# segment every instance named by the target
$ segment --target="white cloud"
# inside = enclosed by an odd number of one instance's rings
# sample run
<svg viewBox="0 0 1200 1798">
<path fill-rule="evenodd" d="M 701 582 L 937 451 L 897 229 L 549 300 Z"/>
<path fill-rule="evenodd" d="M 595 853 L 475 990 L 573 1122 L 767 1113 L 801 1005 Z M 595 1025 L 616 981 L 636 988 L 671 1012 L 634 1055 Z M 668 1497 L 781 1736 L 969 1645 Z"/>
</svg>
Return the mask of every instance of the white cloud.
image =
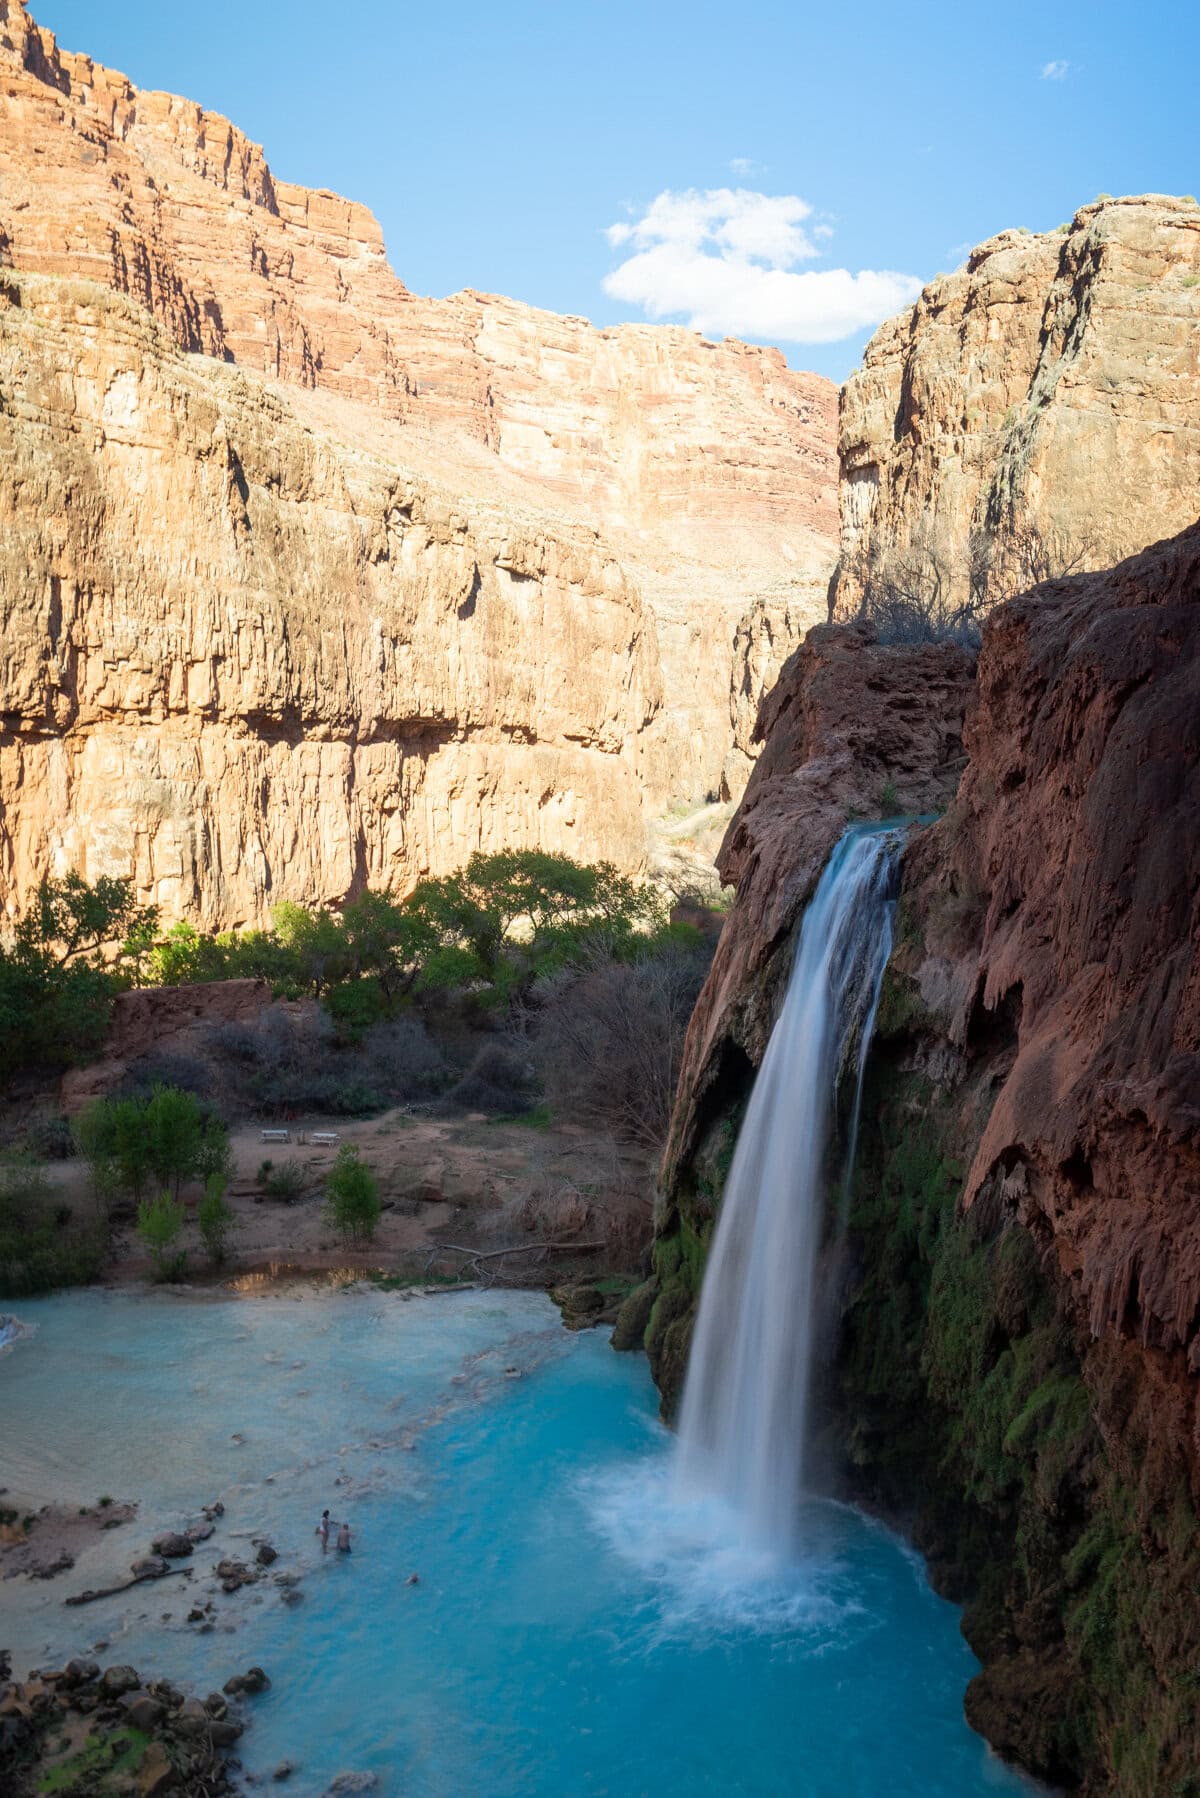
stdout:
<svg viewBox="0 0 1200 1798">
<path fill-rule="evenodd" d="M 1040 72 L 1040 79 L 1045 80 L 1060 81 L 1066 78 L 1070 65 L 1066 59 L 1057 59 L 1046 62 Z"/>
<path fill-rule="evenodd" d="M 814 208 L 796 195 L 770 196 L 744 189 L 662 191 L 639 218 L 612 226 L 606 233 L 611 246 L 632 251 L 604 280 L 605 293 L 657 319 L 681 314 L 691 328 L 710 336 L 732 335 L 795 342 L 833 342 L 876 324 L 917 297 L 923 283 L 914 276 L 889 271 L 832 269 L 798 271 L 794 265 L 821 257 L 820 245 L 832 232 L 827 223 L 808 224 Z"/>
<path fill-rule="evenodd" d="M 759 171 L 759 165 L 755 163 L 753 159 L 741 156 L 730 159 L 729 167 L 734 174 L 744 178 Z"/>
</svg>

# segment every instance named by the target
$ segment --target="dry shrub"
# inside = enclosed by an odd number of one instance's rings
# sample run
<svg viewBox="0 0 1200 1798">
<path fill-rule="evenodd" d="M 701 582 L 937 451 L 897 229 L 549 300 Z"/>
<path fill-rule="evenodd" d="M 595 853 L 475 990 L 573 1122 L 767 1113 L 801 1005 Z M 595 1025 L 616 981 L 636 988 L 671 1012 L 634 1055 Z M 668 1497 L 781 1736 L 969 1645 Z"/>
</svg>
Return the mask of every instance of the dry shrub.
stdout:
<svg viewBox="0 0 1200 1798">
<path fill-rule="evenodd" d="M 551 1106 L 562 1117 L 608 1129 L 646 1148 L 657 1149 L 665 1139 L 677 1084 L 686 1029 L 708 966 L 705 954 L 671 947 L 636 962 L 602 964 L 575 975 L 561 977 L 548 991 L 534 1028 L 536 1053 Z"/>
</svg>

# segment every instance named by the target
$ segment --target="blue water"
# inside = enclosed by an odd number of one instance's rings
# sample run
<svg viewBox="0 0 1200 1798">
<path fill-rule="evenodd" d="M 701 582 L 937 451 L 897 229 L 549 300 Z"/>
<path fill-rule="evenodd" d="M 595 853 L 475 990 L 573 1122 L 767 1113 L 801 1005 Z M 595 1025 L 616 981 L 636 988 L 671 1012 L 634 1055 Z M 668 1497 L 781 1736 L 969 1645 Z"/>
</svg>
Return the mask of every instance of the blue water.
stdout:
<svg viewBox="0 0 1200 1798">
<path fill-rule="evenodd" d="M 201 1694 L 254 1662 L 273 1676 L 241 1745 L 246 1768 L 262 1775 L 286 1755 L 301 1765 L 286 1790 L 314 1798 L 342 1770 L 376 1771 L 384 1798 L 582 1798 L 743 1794 L 830 1798 L 955 1798 L 1028 1792 L 964 1725 L 960 1701 L 975 1664 L 957 1629 L 957 1612 L 930 1592 L 918 1562 L 883 1530 L 840 1506 L 814 1505 L 805 1525 L 806 1557 L 787 1569 L 748 1559 L 720 1514 L 678 1510 L 645 1361 L 613 1354 L 602 1331 L 570 1336 L 541 1295 L 474 1293 L 421 1298 L 340 1293 L 224 1299 L 82 1293 L 13 1306 L 32 1331 L 0 1354 L 0 1482 L 27 1501 L 138 1498 L 140 1518 L 105 1535 L 68 1574 L 46 1585 L 12 1580 L 0 1588 L 0 1642 L 14 1647 L 19 1668 L 106 1641 L 101 1657 L 169 1675 Z M 218 1496 L 227 1508 L 217 1534 L 195 1554 L 191 1580 L 170 1580 L 69 1612 L 61 1597 L 121 1572 L 157 1531 L 189 1521 Z M 303 1602 L 289 1609 L 273 1582 L 214 1598 L 218 1627 L 205 1635 L 183 1621 L 221 1553 L 251 1558 L 255 1534 L 267 1534 L 282 1553 L 273 1571 L 300 1572 Z M 355 1553 L 322 1557 L 313 1528 L 324 1505 L 353 1524 Z"/>
</svg>

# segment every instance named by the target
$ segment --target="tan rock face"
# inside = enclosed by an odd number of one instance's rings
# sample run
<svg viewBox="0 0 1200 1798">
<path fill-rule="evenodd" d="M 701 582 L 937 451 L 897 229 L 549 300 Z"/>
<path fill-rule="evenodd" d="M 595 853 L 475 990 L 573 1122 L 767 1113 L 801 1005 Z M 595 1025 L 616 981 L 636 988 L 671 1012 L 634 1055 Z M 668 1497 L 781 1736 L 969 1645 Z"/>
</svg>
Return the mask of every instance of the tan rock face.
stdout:
<svg viewBox="0 0 1200 1798">
<path fill-rule="evenodd" d="M 138 92 L 124 77 L 65 50 L 31 20 L 23 0 L 0 0 L 0 258 L 25 271 L 91 279 L 126 293 L 151 311 L 178 345 L 305 391 L 304 415 L 352 443 L 434 476 L 447 491 L 556 513 L 600 532 L 655 616 L 665 698 L 647 741 L 641 774 L 651 806 L 718 792 L 731 743 L 730 694 L 746 673 L 734 657 L 734 629 L 762 592 L 784 595 L 793 633 L 822 616 L 836 533 L 835 387 L 828 381 L 789 369 L 779 352 L 729 342 L 715 346 L 682 329 L 636 326 L 603 330 L 481 293 L 430 301 L 411 294 L 389 269 L 378 224 L 364 206 L 276 181 L 261 151 L 227 121 L 175 96 Z M 748 765 L 735 756 L 731 772 L 741 782 Z"/>
<path fill-rule="evenodd" d="M 213 928 L 261 919 L 279 899 L 334 900 L 365 882 L 404 888 L 424 871 L 454 868 L 474 849 L 537 845 L 628 863 L 642 844 L 642 760 L 662 691 L 652 618 L 616 562 L 590 528 L 448 494 L 429 482 L 317 432 L 298 420 L 285 395 L 216 361 L 181 355 L 140 307 L 91 284 L 7 275 L 0 279 L 0 788 L 4 801 L 0 870 L 7 905 L 17 906 L 44 870 L 132 875 L 144 896 Z"/>
<path fill-rule="evenodd" d="M 934 280 L 913 308 L 880 328 L 842 393 L 839 432 L 842 571 L 837 586 L 836 615 L 853 615 L 869 559 L 925 540 L 936 544 L 955 589 L 966 590 L 973 545 L 992 544 L 988 597 L 1004 597 L 1049 574 L 1103 567 L 1187 526 L 1200 512 L 1200 205 L 1157 195 L 1086 205 L 1063 232 L 1037 235 L 1007 231 L 976 248 L 962 271 Z M 1032 530 L 1049 560 L 1027 554 Z"/>
</svg>

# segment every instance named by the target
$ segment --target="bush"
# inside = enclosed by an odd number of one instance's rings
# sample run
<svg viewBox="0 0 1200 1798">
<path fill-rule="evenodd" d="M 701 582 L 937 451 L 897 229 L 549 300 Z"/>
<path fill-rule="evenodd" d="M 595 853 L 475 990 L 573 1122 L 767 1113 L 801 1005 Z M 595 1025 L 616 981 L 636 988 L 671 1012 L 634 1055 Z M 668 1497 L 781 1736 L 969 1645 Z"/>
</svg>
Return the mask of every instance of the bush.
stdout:
<svg viewBox="0 0 1200 1798">
<path fill-rule="evenodd" d="M 105 1246 L 104 1232 L 97 1226 L 75 1226 L 70 1208 L 56 1203 L 43 1169 L 29 1158 L 12 1158 L 0 1164 L 0 1296 L 19 1297 L 92 1281 L 99 1273 Z"/>
<path fill-rule="evenodd" d="M 226 1204 L 224 1198 L 226 1183 L 222 1175 L 212 1173 L 207 1181 L 205 1195 L 200 1204 L 197 1216 L 199 1229 L 207 1254 L 214 1267 L 220 1267 L 226 1259 L 228 1234 L 233 1221 L 233 1212 Z"/>
<path fill-rule="evenodd" d="M 450 1101 L 467 1109 L 510 1115 L 517 1115 L 530 1110 L 535 1101 L 537 1086 L 537 1073 L 522 1048 L 500 1042 L 488 1042 L 481 1047 L 468 1071 L 447 1096 Z"/>
<path fill-rule="evenodd" d="M 362 1164 L 357 1146 L 344 1145 L 339 1151 L 335 1164 L 326 1181 L 326 1218 L 331 1225 L 347 1241 L 356 1243 L 372 1241 L 382 1208 L 374 1175 Z"/>
<path fill-rule="evenodd" d="M 257 1179 L 264 1196 L 278 1202 L 291 1203 L 300 1197 L 304 1189 L 305 1181 L 302 1171 L 295 1163 L 286 1163 L 278 1167 L 270 1160 L 264 1160 L 259 1167 Z"/>
<path fill-rule="evenodd" d="M 157 1280 L 166 1281 L 181 1278 L 186 1268 L 186 1250 L 176 1249 L 176 1244 L 183 1228 L 184 1210 L 182 1203 L 165 1192 L 154 1198 L 140 1201 L 137 1213 L 137 1231 L 151 1254 Z"/>
<path fill-rule="evenodd" d="M 708 957 L 702 950 L 667 947 L 629 963 L 609 963 L 559 980 L 548 994 L 535 1027 L 535 1046 L 549 1101 L 556 1112 L 598 1126 L 607 1127 L 648 1148 L 660 1148 L 669 1125 L 688 1022 L 707 971 Z"/>
<path fill-rule="evenodd" d="M 29 1153 L 34 1157 L 49 1161 L 58 1161 L 72 1159 L 76 1153 L 76 1145 L 70 1120 L 61 1114 L 33 1121 L 25 1130 L 25 1140 Z"/>
</svg>

